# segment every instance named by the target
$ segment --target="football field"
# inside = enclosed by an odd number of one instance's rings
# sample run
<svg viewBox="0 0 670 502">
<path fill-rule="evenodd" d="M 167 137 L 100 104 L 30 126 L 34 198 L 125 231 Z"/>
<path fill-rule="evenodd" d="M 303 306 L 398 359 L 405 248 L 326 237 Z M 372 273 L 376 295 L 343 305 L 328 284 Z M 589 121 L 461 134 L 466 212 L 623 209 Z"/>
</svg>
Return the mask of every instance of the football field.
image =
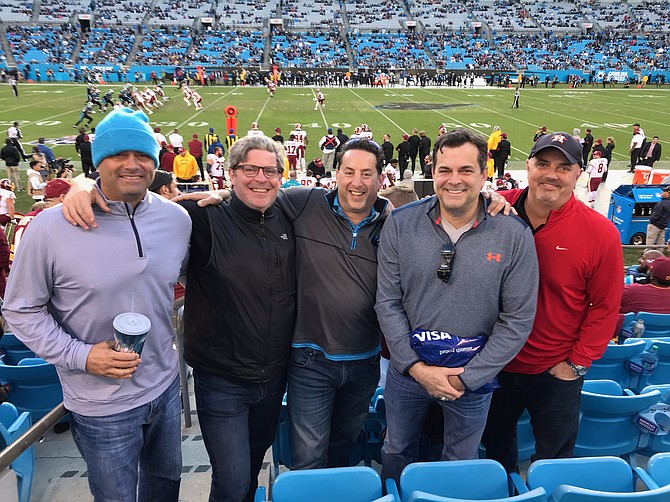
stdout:
<svg viewBox="0 0 670 502">
<path fill-rule="evenodd" d="M 632 123 L 639 122 L 648 138 L 657 134 L 664 147 L 661 160 L 656 167 L 669 167 L 670 150 L 665 143 L 670 137 L 670 90 L 652 88 L 636 89 L 587 87 L 570 90 L 565 86 L 554 89 L 541 87 L 521 89 L 520 109 L 511 109 L 514 89 L 484 88 L 471 89 L 406 87 L 383 88 L 323 88 L 327 106 L 322 110 L 314 110 L 315 89 L 307 87 L 279 87 L 272 99 L 263 87 L 233 87 L 221 86 L 197 88 L 203 97 L 204 109 L 199 111 L 185 104 L 176 86 L 165 85 L 165 93 L 172 98 L 150 116 L 152 126 L 159 126 L 165 135 L 177 127 L 187 143 L 195 132 L 202 138 L 210 126 L 223 137 L 226 127 L 225 107 L 233 105 L 238 111 L 237 134 L 243 137 L 253 121 L 270 137 L 278 126 L 286 139 L 297 122 L 308 132 L 307 160 L 319 156 L 318 141 L 328 128 L 342 128 L 345 134 L 351 135 L 355 126 L 367 123 L 380 144 L 384 133 L 390 134 L 393 145 L 400 143 L 402 134 L 416 128 L 435 139 L 439 126 L 467 127 L 488 136 L 497 124 L 506 133 L 512 145 L 511 167 L 521 170 L 537 128 L 545 124 L 549 131 L 580 129 L 583 136 L 585 128 L 591 128 L 594 138 L 614 137 L 613 168 L 625 168 L 628 163 L 628 149 L 632 135 Z M 0 86 L 0 128 L 5 129 L 15 121 L 19 122 L 26 150 L 42 135 L 57 155 L 78 159 L 72 143 L 77 132 L 73 128 L 86 99 L 86 84 L 30 84 L 20 85 L 18 99 L 12 96 L 8 85 Z M 118 94 L 119 85 L 101 85 L 102 94 L 110 87 Z M 100 112 L 94 115 L 93 127 L 104 117 Z"/>
</svg>

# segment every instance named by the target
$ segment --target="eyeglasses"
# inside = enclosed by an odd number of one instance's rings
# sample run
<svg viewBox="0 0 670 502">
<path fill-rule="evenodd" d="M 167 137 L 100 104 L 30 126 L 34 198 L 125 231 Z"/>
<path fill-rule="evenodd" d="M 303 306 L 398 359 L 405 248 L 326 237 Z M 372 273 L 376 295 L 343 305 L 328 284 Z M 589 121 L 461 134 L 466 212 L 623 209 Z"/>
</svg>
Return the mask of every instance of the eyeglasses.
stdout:
<svg viewBox="0 0 670 502">
<path fill-rule="evenodd" d="M 451 273 L 452 269 L 452 265 L 455 253 L 455 247 L 453 243 L 445 243 L 442 247 L 440 253 L 443 260 L 443 263 L 440 264 L 437 270 L 437 277 L 444 282 L 447 283 Z"/>
<path fill-rule="evenodd" d="M 234 167 L 234 169 L 241 169 L 244 175 L 251 178 L 256 177 L 260 169 L 263 171 L 264 175 L 267 179 L 275 179 L 280 176 L 281 171 L 275 166 L 258 166 L 250 164 L 242 164 Z"/>
</svg>

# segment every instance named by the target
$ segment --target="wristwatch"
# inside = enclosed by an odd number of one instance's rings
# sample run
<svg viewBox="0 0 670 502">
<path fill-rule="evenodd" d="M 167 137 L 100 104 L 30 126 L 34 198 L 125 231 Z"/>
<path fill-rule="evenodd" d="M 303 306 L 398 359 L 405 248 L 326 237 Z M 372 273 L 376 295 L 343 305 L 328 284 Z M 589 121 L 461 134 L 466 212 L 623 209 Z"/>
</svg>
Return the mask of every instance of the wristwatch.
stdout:
<svg viewBox="0 0 670 502">
<path fill-rule="evenodd" d="M 576 376 L 584 376 L 589 370 L 589 366 L 577 365 L 573 363 L 572 363 L 569 359 L 565 361 L 570 368 L 574 372 Z"/>
</svg>

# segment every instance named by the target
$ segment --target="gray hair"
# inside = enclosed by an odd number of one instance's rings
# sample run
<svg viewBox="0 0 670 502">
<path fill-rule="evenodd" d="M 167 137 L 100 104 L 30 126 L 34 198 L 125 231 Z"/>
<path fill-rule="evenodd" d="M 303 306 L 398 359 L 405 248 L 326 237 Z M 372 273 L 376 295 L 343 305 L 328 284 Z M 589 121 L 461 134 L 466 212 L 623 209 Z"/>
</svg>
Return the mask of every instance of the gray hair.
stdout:
<svg viewBox="0 0 670 502">
<path fill-rule="evenodd" d="M 275 154 L 276 158 L 276 167 L 283 173 L 285 165 L 283 152 L 279 144 L 266 136 L 255 135 L 241 138 L 234 142 L 229 151 L 229 166 L 233 169 L 237 166 L 245 162 L 250 151 L 257 150 L 266 151 Z"/>
</svg>

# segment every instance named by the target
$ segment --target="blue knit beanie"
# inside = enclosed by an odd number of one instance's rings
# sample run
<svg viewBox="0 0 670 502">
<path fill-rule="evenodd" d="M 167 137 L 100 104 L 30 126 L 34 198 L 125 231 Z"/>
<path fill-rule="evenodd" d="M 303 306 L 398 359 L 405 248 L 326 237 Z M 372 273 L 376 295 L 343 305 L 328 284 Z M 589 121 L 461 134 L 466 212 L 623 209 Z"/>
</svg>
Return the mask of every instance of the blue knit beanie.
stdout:
<svg viewBox="0 0 670 502">
<path fill-rule="evenodd" d="M 143 153 L 149 156 L 153 159 L 155 166 L 159 165 L 158 155 L 159 151 L 159 146 L 150 126 L 148 117 L 142 111 L 134 111 L 129 108 L 122 108 L 111 112 L 100 122 L 96 128 L 94 140 L 91 147 L 93 164 L 97 168 L 102 160 L 112 155 L 125 151 L 135 151 Z"/>
</svg>

